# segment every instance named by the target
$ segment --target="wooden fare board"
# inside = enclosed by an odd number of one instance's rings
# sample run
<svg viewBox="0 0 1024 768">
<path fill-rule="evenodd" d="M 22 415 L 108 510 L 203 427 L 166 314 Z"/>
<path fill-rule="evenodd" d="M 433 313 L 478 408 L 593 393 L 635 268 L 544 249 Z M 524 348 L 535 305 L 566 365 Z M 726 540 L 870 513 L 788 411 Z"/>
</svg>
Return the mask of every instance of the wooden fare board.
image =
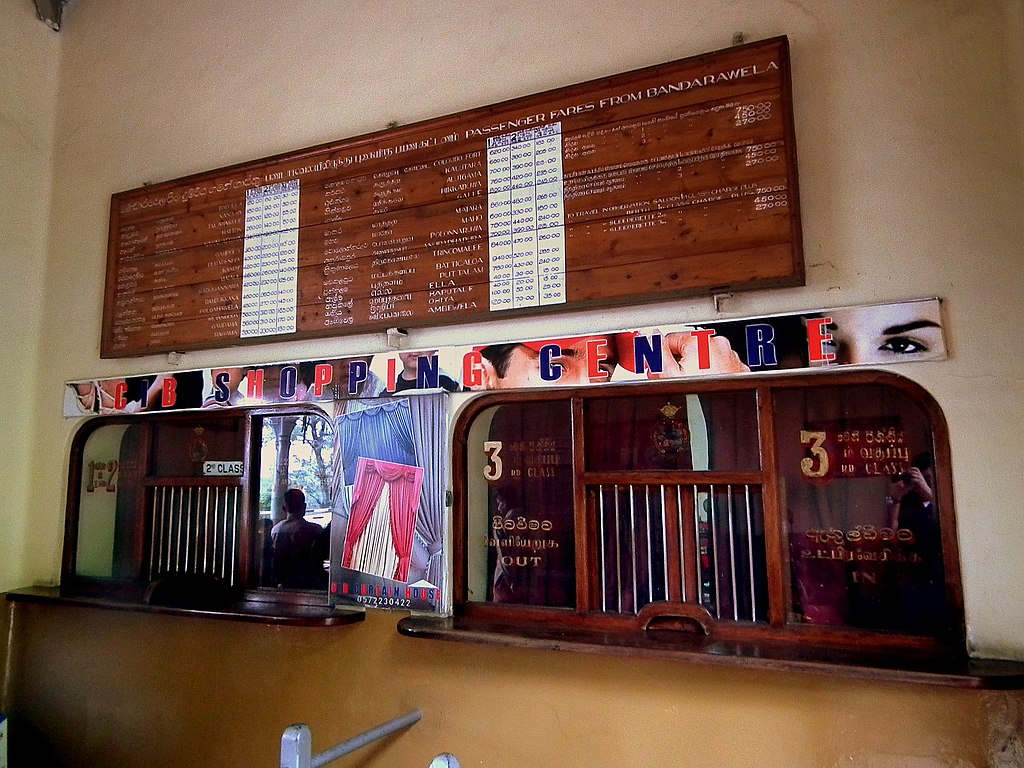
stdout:
<svg viewBox="0 0 1024 768">
<path fill-rule="evenodd" d="M 803 275 L 787 39 L 776 38 L 381 132 L 117 194 L 112 199 L 101 356 L 111 357 L 457 322 L 501 319 L 513 315 L 650 301 L 722 290 L 803 284 Z"/>
</svg>

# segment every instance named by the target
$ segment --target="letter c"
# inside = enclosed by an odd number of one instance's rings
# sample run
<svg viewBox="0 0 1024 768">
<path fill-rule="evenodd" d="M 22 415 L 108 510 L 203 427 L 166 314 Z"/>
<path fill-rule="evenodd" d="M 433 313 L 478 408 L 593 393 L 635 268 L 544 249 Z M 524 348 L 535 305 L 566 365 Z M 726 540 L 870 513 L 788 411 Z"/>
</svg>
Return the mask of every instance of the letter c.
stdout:
<svg viewBox="0 0 1024 768">
<path fill-rule="evenodd" d="M 119 382 L 115 385 L 114 392 L 114 410 L 123 410 L 127 404 L 126 395 L 128 387 L 127 382 Z"/>
<path fill-rule="evenodd" d="M 554 382 L 559 380 L 562 375 L 563 365 L 553 361 L 552 357 L 560 356 L 562 353 L 559 344 L 546 344 L 540 350 L 539 355 L 540 375 L 542 380 Z"/>
</svg>

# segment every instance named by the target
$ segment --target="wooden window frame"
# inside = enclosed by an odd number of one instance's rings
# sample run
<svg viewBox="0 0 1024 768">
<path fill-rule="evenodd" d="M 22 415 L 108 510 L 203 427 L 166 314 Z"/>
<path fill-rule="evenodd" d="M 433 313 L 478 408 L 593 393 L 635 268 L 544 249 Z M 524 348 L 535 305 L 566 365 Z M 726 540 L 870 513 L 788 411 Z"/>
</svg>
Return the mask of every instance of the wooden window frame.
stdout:
<svg viewBox="0 0 1024 768">
<path fill-rule="evenodd" d="M 218 618 L 304 625 L 345 624 L 362 619 L 362 610 L 344 611 L 330 605 L 327 590 L 286 590 L 257 585 L 254 546 L 255 528 L 258 515 L 258 450 L 256 430 L 265 418 L 288 416 L 315 416 L 331 420 L 327 413 L 314 405 L 297 403 L 286 407 L 223 408 L 133 415 L 92 417 L 84 422 L 74 436 L 70 453 L 60 589 L 46 593 L 29 590 L 25 598 L 123 609 L 208 616 Z M 137 521 L 144 521 L 147 513 L 147 497 L 151 488 L 193 488 L 200 479 L 203 486 L 239 489 L 241 516 L 238 525 L 237 584 L 233 585 L 231 601 L 211 607 L 203 604 L 202 596 L 195 607 L 179 604 L 171 606 L 148 603 L 146 595 L 150 580 L 145 577 L 147 558 L 142 541 L 146 523 L 137 526 L 137 538 L 131 554 L 136 577 L 108 578 L 84 576 L 77 573 L 79 517 L 84 451 L 88 438 L 99 429 L 118 425 L 130 425 L 139 427 L 144 450 L 140 451 L 142 480 L 133 513 Z M 149 465 L 155 429 L 159 423 L 188 424 L 236 422 L 241 433 L 243 473 L 240 477 L 157 477 Z"/>
<path fill-rule="evenodd" d="M 847 370 L 784 375 L 756 375 L 718 379 L 697 379 L 481 395 L 468 403 L 459 414 L 454 429 L 453 616 L 444 620 L 410 617 L 399 624 L 401 633 L 411 636 L 637 656 L 694 660 L 763 668 L 812 670 L 972 687 L 1024 686 L 1023 668 L 1008 661 L 1014 683 L 1007 683 L 1006 667 L 997 665 L 998 676 L 982 661 L 968 658 L 967 652 L 948 431 L 942 411 L 926 389 L 905 377 L 873 370 Z M 773 392 L 846 385 L 884 385 L 905 393 L 920 405 L 931 429 L 945 587 L 946 626 L 931 635 L 789 621 L 793 600 L 788 542 L 789 524 L 780 496 Z M 622 482 L 623 473 L 587 472 L 584 465 L 582 413 L 584 399 L 630 396 L 703 394 L 752 390 L 756 393 L 761 469 L 757 472 L 678 471 L 634 473 L 641 481 L 706 484 L 710 482 L 761 484 L 769 597 L 768 622 L 762 623 L 709 620 L 700 606 L 671 606 L 624 617 L 595 611 L 594 557 L 595 531 L 586 505 L 585 485 L 606 480 Z M 474 418 L 495 405 L 542 401 L 571 400 L 573 411 L 573 482 L 576 555 L 577 608 L 567 609 L 475 602 L 468 600 L 468 482 L 467 441 Z M 694 622 L 707 632 L 675 631 L 693 628 Z"/>
</svg>

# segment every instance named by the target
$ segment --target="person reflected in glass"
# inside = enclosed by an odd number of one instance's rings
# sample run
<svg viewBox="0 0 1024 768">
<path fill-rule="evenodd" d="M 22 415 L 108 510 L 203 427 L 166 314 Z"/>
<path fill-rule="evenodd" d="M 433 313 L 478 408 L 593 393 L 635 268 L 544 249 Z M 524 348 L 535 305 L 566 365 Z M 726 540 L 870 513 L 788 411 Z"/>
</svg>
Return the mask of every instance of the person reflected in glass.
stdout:
<svg viewBox="0 0 1024 768">
<path fill-rule="evenodd" d="M 912 464 L 907 472 L 891 479 L 886 504 L 889 526 L 895 529 L 906 528 L 921 534 L 935 525 L 934 494 L 934 477 L 930 454 L 919 454 L 912 459 Z"/>
<path fill-rule="evenodd" d="M 492 521 L 492 536 L 494 555 L 494 564 L 491 591 L 492 602 L 505 603 L 526 602 L 528 598 L 528 590 L 523 582 L 522 568 L 516 567 L 514 558 L 509 556 L 509 548 L 503 546 L 503 542 L 512 540 L 512 534 L 505 530 L 504 521 L 513 521 L 524 514 L 519 499 L 519 490 L 513 485 L 509 484 L 497 490 L 494 496 L 494 506 L 495 514 Z"/>
<path fill-rule="evenodd" d="M 944 616 L 944 588 L 941 537 L 935 499 L 935 481 L 931 454 L 922 452 L 914 457 L 907 472 L 891 479 L 885 506 L 890 527 L 898 532 L 909 531 L 913 538 L 902 553 L 906 559 L 898 563 L 889 603 L 893 621 L 898 626 L 914 631 L 928 630 L 941 624 Z"/>
<path fill-rule="evenodd" d="M 275 524 L 271 531 L 273 581 L 277 586 L 286 588 L 315 589 L 325 585 L 325 575 L 317 543 L 323 531 L 320 525 L 305 519 L 306 499 L 302 490 L 293 488 L 285 492 L 284 499 L 285 519 Z"/>
</svg>

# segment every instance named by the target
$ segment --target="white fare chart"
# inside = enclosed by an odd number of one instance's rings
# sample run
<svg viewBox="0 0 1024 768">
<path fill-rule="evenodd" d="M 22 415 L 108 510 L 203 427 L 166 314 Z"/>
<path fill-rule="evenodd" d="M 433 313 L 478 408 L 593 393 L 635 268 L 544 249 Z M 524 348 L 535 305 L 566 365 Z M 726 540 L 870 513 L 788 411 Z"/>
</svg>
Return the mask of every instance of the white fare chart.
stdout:
<svg viewBox="0 0 1024 768">
<path fill-rule="evenodd" d="M 490 291 L 490 310 L 494 311 L 566 303 L 565 240 L 561 122 L 487 138 L 488 222 Z"/>
<path fill-rule="evenodd" d="M 240 334 L 242 338 L 295 332 L 297 312 L 299 199 L 299 179 L 246 190 Z"/>
</svg>

